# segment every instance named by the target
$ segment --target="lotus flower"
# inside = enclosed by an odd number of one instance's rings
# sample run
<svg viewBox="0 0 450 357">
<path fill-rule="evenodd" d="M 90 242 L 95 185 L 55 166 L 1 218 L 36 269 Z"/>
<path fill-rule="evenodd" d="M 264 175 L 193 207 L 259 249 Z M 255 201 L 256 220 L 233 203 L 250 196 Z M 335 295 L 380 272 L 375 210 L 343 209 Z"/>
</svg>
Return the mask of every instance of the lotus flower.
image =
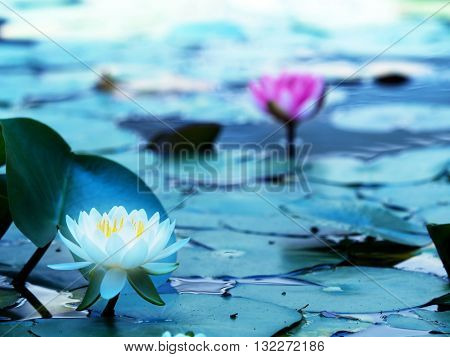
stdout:
<svg viewBox="0 0 450 357">
<path fill-rule="evenodd" d="M 115 206 L 107 213 L 100 214 L 94 207 L 89 213 L 82 211 L 77 222 L 70 217 L 66 215 L 66 224 L 74 240 L 66 238 L 59 232 L 61 240 L 74 255 L 78 257 L 80 261 L 68 263 L 49 265 L 50 268 L 58 270 L 72 270 L 86 268 L 102 272 L 101 279 L 91 279 L 99 281 L 98 294 L 105 299 L 111 299 L 119 294 L 128 279 L 133 287 L 143 296 L 142 287 L 147 285 L 151 291 L 149 295 L 157 296 L 156 300 L 151 298 L 147 300 L 156 304 L 159 297 L 148 275 L 160 275 L 172 272 L 178 267 L 178 263 L 159 262 L 176 252 L 187 243 L 188 239 L 181 240 L 167 247 L 167 245 L 174 230 L 175 223 L 170 223 L 169 218 L 161 223 L 158 211 L 149 220 L 144 209 L 134 210 L 129 213 L 121 206 Z M 163 304 L 162 299 L 158 304 Z"/>
<path fill-rule="evenodd" d="M 325 86 L 324 80 L 320 77 L 310 74 L 302 74 L 284 73 L 276 77 L 264 76 L 256 82 L 250 83 L 249 88 L 258 106 L 265 112 L 269 113 L 276 119 L 287 125 L 288 133 L 287 132 L 289 148 L 293 147 L 293 142 L 295 138 L 295 132 L 296 124 L 312 117 L 320 108 L 323 102 Z"/>
</svg>

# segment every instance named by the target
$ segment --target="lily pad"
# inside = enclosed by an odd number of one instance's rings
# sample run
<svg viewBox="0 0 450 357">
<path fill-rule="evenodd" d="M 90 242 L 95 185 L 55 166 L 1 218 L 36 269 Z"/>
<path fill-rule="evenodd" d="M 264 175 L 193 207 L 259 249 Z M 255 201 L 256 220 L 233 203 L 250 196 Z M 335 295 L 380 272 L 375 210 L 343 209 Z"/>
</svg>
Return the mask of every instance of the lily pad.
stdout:
<svg viewBox="0 0 450 357">
<path fill-rule="evenodd" d="M 450 205 L 437 205 L 435 206 L 426 208 L 417 212 L 414 219 L 420 219 L 429 224 L 447 224 L 450 220 Z"/>
<path fill-rule="evenodd" d="M 320 285 L 285 286 L 239 285 L 230 291 L 235 296 L 254 298 L 292 308 L 301 308 L 303 303 L 309 304 L 304 310 L 308 312 L 316 312 L 327 311 L 337 313 L 372 313 L 393 311 L 417 307 L 427 303 L 434 298 L 438 297 L 450 292 L 447 281 L 431 275 L 388 268 L 348 267 L 339 267 L 333 270 L 324 270 L 301 275 L 302 280 L 309 281 Z"/>
<path fill-rule="evenodd" d="M 344 258 L 326 247 L 317 247 L 318 243 L 315 239 L 299 239 L 264 236 L 260 236 L 220 230 L 221 231 L 206 231 L 189 234 L 195 243 L 179 252 L 179 259 L 182 263 L 174 275 L 184 277 L 191 276 L 214 277 L 241 277 L 285 274 L 297 270 L 323 264 L 340 264 Z"/>
<path fill-rule="evenodd" d="M 368 132 L 383 133 L 401 129 L 414 132 L 450 130 L 450 106 L 439 105 L 407 104 L 385 104 L 381 105 L 366 105 L 359 107 L 346 109 L 335 112 L 330 121 L 337 127 L 341 129 L 359 132 Z"/>
<path fill-rule="evenodd" d="M 391 326 L 397 328 L 417 330 L 430 332 L 450 334 L 450 312 L 437 312 L 421 309 L 413 310 L 414 316 L 406 316 L 399 314 L 389 315 L 385 321 Z"/>
<path fill-rule="evenodd" d="M 419 183 L 436 178 L 447 171 L 450 160 L 450 148 L 446 147 L 432 147 L 434 148 L 417 149 L 384 156 L 367 161 L 349 157 L 335 155 L 317 159 L 307 164 L 305 168 L 305 174 L 308 179 L 312 181 L 326 182 L 343 185 L 362 185 L 364 186 L 390 184 L 396 184 Z"/>
<path fill-rule="evenodd" d="M 214 153 L 169 157 L 163 157 L 155 155 L 151 155 L 146 156 L 146 175 L 161 175 L 182 185 L 195 185 L 212 188 L 217 187 L 253 185 L 259 182 L 263 182 L 272 179 L 282 177 L 295 172 L 295 164 L 291 160 L 282 158 L 276 155 L 244 154 L 238 151 L 228 150 L 223 150 L 218 153 Z"/>
<path fill-rule="evenodd" d="M 281 329 L 298 323 L 302 317 L 298 311 L 268 303 L 241 298 L 226 299 L 219 296 L 207 295 L 190 295 L 164 294 L 162 297 L 167 306 L 159 308 L 149 304 L 144 305 L 132 296 L 120 296 L 116 311 L 121 315 L 137 317 L 138 321 L 119 316 L 112 320 L 98 318 L 78 319 L 56 319 L 36 320 L 31 331 L 38 336 L 150 336 L 160 337 L 166 330 L 174 334 L 192 331 L 200 332 L 208 336 L 270 336 L 275 334 Z M 229 317 L 234 314 L 238 314 L 236 320 Z"/>
<path fill-rule="evenodd" d="M 422 246 L 428 244 L 429 240 L 425 232 L 423 227 L 406 221 L 392 213 L 393 212 L 379 205 L 372 203 L 359 200 L 350 201 L 318 199 L 303 199 L 292 203 L 282 206 L 287 213 L 303 224 L 314 224 L 320 226 L 328 226 L 340 230 L 344 230 L 350 233 L 359 233 L 409 246 Z"/>
<path fill-rule="evenodd" d="M 320 337 L 318 336 L 327 337 L 333 336 L 336 334 L 350 334 L 361 331 L 371 326 L 373 324 L 354 318 L 348 318 L 337 315 L 321 313 L 320 314 L 310 313 L 304 313 L 304 320 L 301 325 L 288 332 L 288 335 L 294 337 Z"/>
<path fill-rule="evenodd" d="M 388 186 L 375 189 L 364 189 L 359 191 L 364 197 L 379 201 L 387 205 L 404 208 L 412 211 L 440 204 L 450 204 L 450 184 L 443 182 L 432 182 L 419 185 L 401 186 Z"/>
</svg>

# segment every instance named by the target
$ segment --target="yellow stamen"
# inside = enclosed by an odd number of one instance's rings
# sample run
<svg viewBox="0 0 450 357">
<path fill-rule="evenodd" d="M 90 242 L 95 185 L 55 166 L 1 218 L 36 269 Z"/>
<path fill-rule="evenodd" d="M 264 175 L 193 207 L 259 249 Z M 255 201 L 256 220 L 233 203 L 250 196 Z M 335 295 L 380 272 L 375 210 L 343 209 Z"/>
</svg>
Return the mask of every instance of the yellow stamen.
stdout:
<svg viewBox="0 0 450 357">
<path fill-rule="evenodd" d="M 98 222 L 97 227 L 104 235 L 108 239 L 112 234 L 120 231 L 123 227 L 125 218 L 123 217 L 122 217 L 119 222 L 116 218 L 111 224 L 108 218 L 103 218 Z M 133 219 L 132 223 L 136 231 L 136 236 L 140 236 L 144 231 L 145 230 L 145 226 L 143 222 L 141 221 L 137 221 L 136 223 Z"/>
</svg>

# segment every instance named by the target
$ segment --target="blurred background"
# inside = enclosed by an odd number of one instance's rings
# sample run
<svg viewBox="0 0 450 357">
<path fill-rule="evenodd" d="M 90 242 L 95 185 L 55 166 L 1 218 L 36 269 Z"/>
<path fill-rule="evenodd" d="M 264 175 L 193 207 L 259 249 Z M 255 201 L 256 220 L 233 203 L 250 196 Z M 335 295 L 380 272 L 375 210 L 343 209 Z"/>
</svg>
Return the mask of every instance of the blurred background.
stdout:
<svg viewBox="0 0 450 357">
<path fill-rule="evenodd" d="M 0 117 L 28 116 L 43 121 L 58 130 L 77 149 L 92 151 L 126 147 L 163 129 L 160 121 L 214 122 L 228 127 L 222 133 L 222 140 L 259 142 L 275 129 L 270 119 L 256 109 L 247 89 L 248 82 L 264 74 L 275 74 L 286 70 L 318 73 L 326 78 L 329 91 L 325 108 L 317 118 L 300 129 L 302 140 L 314 143 L 313 154 L 332 151 L 349 152 L 356 156 L 369 157 L 383 152 L 448 140 L 450 128 L 449 89 L 450 27 L 450 7 L 446 1 L 404 0 L 359 1 L 355 0 L 284 1 L 266 0 L 177 1 L 37 0 L 1 0 L 0 5 Z M 108 75 L 120 89 L 106 88 L 99 75 Z M 282 140 L 283 133 L 271 136 L 270 141 Z"/>
</svg>

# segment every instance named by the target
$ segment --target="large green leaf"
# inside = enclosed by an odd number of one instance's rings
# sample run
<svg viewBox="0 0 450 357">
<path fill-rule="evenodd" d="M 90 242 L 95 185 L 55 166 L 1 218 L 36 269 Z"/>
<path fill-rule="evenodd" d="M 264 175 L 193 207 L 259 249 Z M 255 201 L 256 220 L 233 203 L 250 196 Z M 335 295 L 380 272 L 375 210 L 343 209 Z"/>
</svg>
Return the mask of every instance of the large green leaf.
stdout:
<svg viewBox="0 0 450 357">
<path fill-rule="evenodd" d="M 409 246 L 422 246 L 428 244 L 429 240 L 423 227 L 406 221 L 394 214 L 388 209 L 376 204 L 359 200 L 334 200 L 318 199 L 301 199 L 283 206 L 284 210 L 290 215 L 296 219 L 303 225 L 309 226 L 314 225 L 331 227 L 337 230 L 344 230 L 350 233 L 359 233 Z"/>
<path fill-rule="evenodd" d="M 309 273 L 299 276 L 305 280 L 319 285 L 278 286 L 241 284 L 230 290 L 232 295 L 250 298 L 254 298 L 292 308 L 300 308 L 306 304 L 310 304 L 304 309 L 309 312 L 316 312 L 327 311 L 339 313 L 372 313 L 393 311 L 421 306 L 434 298 L 438 297 L 450 292 L 450 289 L 446 280 L 427 274 L 397 270 L 388 268 L 346 267 L 340 267 L 333 270 L 327 270 Z"/>
<path fill-rule="evenodd" d="M 8 192 L 12 217 L 18 228 L 39 247 L 43 247 L 53 239 L 59 227 L 65 228 L 65 215 L 77 217 L 81 210 L 89 210 L 95 206 L 100 212 L 109 210 L 113 205 L 124 205 L 128 210 L 145 208 L 150 214 L 158 210 L 164 218 L 166 215 L 160 203 L 156 197 L 137 176 L 117 163 L 101 157 L 89 155 L 81 155 L 73 153 L 65 141 L 52 129 L 32 119 L 8 119 L 1 122 L 7 155 L 7 174 Z"/>
</svg>

